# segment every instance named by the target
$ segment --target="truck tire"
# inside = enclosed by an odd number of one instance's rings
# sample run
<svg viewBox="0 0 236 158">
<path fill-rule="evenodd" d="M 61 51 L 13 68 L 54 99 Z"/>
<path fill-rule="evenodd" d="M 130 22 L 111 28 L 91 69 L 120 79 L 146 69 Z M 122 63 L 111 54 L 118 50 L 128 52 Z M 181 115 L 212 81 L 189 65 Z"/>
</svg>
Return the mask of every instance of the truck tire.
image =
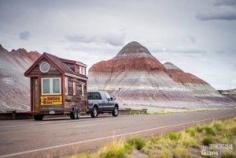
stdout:
<svg viewBox="0 0 236 158">
<path fill-rule="evenodd" d="M 39 121 L 43 120 L 43 116 L 45 115 L 34 115 L 34 120 Z"/>
<path fill-rule="evenodd" d="M 79 110 L 75 109 L 73 109 L 73 110 L 70 114 L 70 118 L 73 119 L 79 119 L 80 113 L 79 115 Z"/>
<path fill-rule="evenodd" d="M 91 112 L 91 117 L 94 118 L 98 116 L 98 109 L 95 105 L 95 108 L 94 106 Z"/>
<path fill-rule="evenodd" d="M 119 115 L 119 111 L 117 106 L 116 105 L 112 112 L 112 116 L 115 117 L 117 117 Z"/>
</svg>

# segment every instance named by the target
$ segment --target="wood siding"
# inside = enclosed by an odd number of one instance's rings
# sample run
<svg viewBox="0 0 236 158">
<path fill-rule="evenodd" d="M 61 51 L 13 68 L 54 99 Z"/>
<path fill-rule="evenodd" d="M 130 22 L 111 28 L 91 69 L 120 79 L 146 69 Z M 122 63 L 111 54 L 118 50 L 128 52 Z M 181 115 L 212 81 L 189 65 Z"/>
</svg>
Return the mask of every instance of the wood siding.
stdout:
<svg viewBox="0 0 236 158">
<path fill-rule="evenodd" d="M 86 112 L 87 110 L 87 81 L 78 79 L 76 78 L 68 77 L 68 95 L 65 95 L 65 108 L 67 109 L 71 107 L 72 106 L 79 106 L 81 112 Z M 76 92 L 74 96 L 73 94 L 73 82 L 74 82 L 76 87 Z M 84 85 L 84 95 L 82 95 L 82 85 Z"/>
<path fill-rule="evenodd" d="M 30 76 L 40 76 L 38 75 L 43 76 L 45 76 L 52 75 L 50 76 L 55 75 L 60 75 L 60 73 L 53 64 L 49 62 L 45 59 L 43 60 L 36 65 L 30 73 Z M 49 72 L 45 73 L 42 73 L 39 68 L 40 63 L 42 62 L 45 61 L 49 63 L 51 67 L 50 68 Z"/>
<path fill-rule="evenodd" d="M 66 65 L 69 66 L 72 71 L 76 71 L 76 75 L 72 74 L 70 74 L 75 76 L 66 76 L 66 72 L 62 72 L 55 64 L 47 60 L 47 58 L 42 58 L 41 60 L 37 61 L 39 63 L 35 63 L 35 65 L 30 71 L 28 75 L 31 79 L 31 111 L 34 111 L 36 108 L 34 104 L 33 97 L 34 92 L 35 88 L 33 86 L 33 79 L 37 79 L 38 91 L 39 95 L 38 96 L 39 106 L 35 112 L 38 113 L 42 112 L 42 110 L 44 111 L 56 109 L 60 109 L 61 110 L 60 114 L 65 113 L 69 114 L 74 106 L 79 107 L 80 111 L 82 114 L 87 112 L 87 77 L 84 75 L 79 74 L 79 66 L 77 65 L 70 64 Z M 40 92 L 42 91 L 41 86 L 41 78 L 49 78 L 52 77 L 60 77 L 61 79 L 61 87 L 62 105 L 46 105 L 42 106 L 41 103 L 40 98 L 42 93 Z M 39 68 L 40 63 L 42 62 L 45 61 L 49 63 L 50 67 L 49 72 L 45 73 L 42 73 Z M 76 87 L 76 93 L 77 94 L 73 95 L 73 82 L 75 83 Z M 69 78 L 68 79 L 68 85 L 65 85 L 65 77 Z M 68 93 L 67 95 L 65 94 L 66 90 L 65 86 L 68 86 Z M 84 85 L 84 95 L 82 95 L 82 85 Z M 85 79 L 79 79 L 77 76 L 83 77 Z M 46 95 L 49 96 L 51 95 Z"/>
</svg>

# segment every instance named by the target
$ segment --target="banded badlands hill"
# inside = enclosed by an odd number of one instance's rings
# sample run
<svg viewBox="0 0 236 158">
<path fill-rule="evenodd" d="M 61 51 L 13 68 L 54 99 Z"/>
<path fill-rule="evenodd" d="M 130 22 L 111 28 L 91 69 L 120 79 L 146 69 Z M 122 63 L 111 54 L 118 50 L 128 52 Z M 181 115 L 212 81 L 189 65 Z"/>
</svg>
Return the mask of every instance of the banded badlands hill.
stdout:
<svg viewBox="0 0 236 158">
<path fill-rule="evenodd" d="M 122 108 L 144 108 L 153 109 L 164 108 L 185 109 L 204 108 L 229 107 L 236 104 L 232 100 L 219 94 L 216 90 L 207 83 L 195 76 L 184 72 L 174 65 L 170 63 L 161 64 L 147 49 L 136 42 L 131 42 L 124 47 L 113 59 L 106 61 L 102 61 L 93 65 L 89 71 L 88 89 L 93 90 L 106 90 L 116 97 Z M 30 84 L 28 78 L 24 77 L 24 73 L 40 55 L 40 53 L 33 51 L 28 52 L 24 49 L 20 49 L 8 51 L 0 45 L 0 112 L 6 112 L 15 110 L 19 112 L 30 111 Z"/>
<path fill-rule="evenodd" d="M 163 64 L 161 63 L 150 53 L 148 49 L 137 42 L 130 42 L 120 50 L 120 52 L 112 59 L 105 61 L 101 61 L 95 64 L 89 69 L 88 79 L 88 86 L 89 90 L 102 90 L 109 91 L 114 96 L 120 104 L 121 108 L 136 108 L 134 109 L 146 108 L 150 110 L 169 109 L 198 109 L 213 108 L 230 107 L 236 104 L 232 100 L 222 95 L 209 84 L 196 76 L 185 72 L 173 64 L 168 62 Z"/>
<path fill-rule="evenodd" d="M 28 78 L 24 77 L 24 73 L 40 55 L 38 52 L 28 52 L 24 49 L 21 49 L 13 50 L 9 52 L 4 48 L 0 45 L 0 112 L 4 112 L 16 110 L 17 111 L 25 112 L 26 111 L 30 111 L 30 83 Z"/>
</svg>

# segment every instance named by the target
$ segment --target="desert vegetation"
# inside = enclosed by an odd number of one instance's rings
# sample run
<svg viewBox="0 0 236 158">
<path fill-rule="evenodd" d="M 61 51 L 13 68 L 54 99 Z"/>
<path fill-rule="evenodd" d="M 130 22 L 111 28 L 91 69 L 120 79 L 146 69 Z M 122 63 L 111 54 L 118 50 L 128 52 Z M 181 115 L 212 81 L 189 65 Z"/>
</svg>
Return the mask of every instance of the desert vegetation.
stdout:
<svg viewBox="0 0 236 158">
<path fill-rule="evenodd" d="M 135 136 L 126 140 L 118 139 L 120 140 L 115 140 L 110 144 L 104 147 L 95 153 L 91 154 L 79 154 L 71 156 L 71 158 L 127 158 L 131 157 L 158 158 L 174 158 L 207 157 L 215 157 L 217 153 L 219 155 L 217 157 L 228 158 L 235 158 L 236 156 L 236 118 L 233 118 L 222 121 L 214 121 L 210 123 L 199 125 L 177 132 L 171 132 L 164 135 L 156 136 L 151 138 L 145 139 Z M 222 149 L 219 153 L 219 146 Z"/>
</svg>

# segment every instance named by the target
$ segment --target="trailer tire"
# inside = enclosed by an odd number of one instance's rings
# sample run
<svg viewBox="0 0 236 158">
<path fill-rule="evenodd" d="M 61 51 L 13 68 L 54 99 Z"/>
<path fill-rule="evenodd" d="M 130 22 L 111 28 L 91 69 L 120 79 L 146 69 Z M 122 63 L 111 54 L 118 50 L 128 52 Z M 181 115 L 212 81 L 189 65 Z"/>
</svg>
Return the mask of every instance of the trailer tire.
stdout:
<svg viewBox="0 0 236 158">
<path fill-rule="evenodd" d="M 79 110 L 77 109 L 73 109 L 71 113 L 70 114 L 70 118 L 73 119 L 79 119 L 80 113 L 79 115 Z"/>
<path fill-rule="evenodd" d="M 45 115 L 34 115 L 34 120 L 39 121 L 43 120 L 43 116 Z"/>
<path fill-rule="evenodd" d="M 94 118 L 98 116 L 98 110 L 97 106 L 94 106 L 91 112 L 91 117 Z"/>
<path fill-rule="evenodd" d="M 115 106 L 112 112 L 112 116 L 115 117 L 117 117 L 119 115 L 119 111 L 117 106 Z"/>
</svg>

